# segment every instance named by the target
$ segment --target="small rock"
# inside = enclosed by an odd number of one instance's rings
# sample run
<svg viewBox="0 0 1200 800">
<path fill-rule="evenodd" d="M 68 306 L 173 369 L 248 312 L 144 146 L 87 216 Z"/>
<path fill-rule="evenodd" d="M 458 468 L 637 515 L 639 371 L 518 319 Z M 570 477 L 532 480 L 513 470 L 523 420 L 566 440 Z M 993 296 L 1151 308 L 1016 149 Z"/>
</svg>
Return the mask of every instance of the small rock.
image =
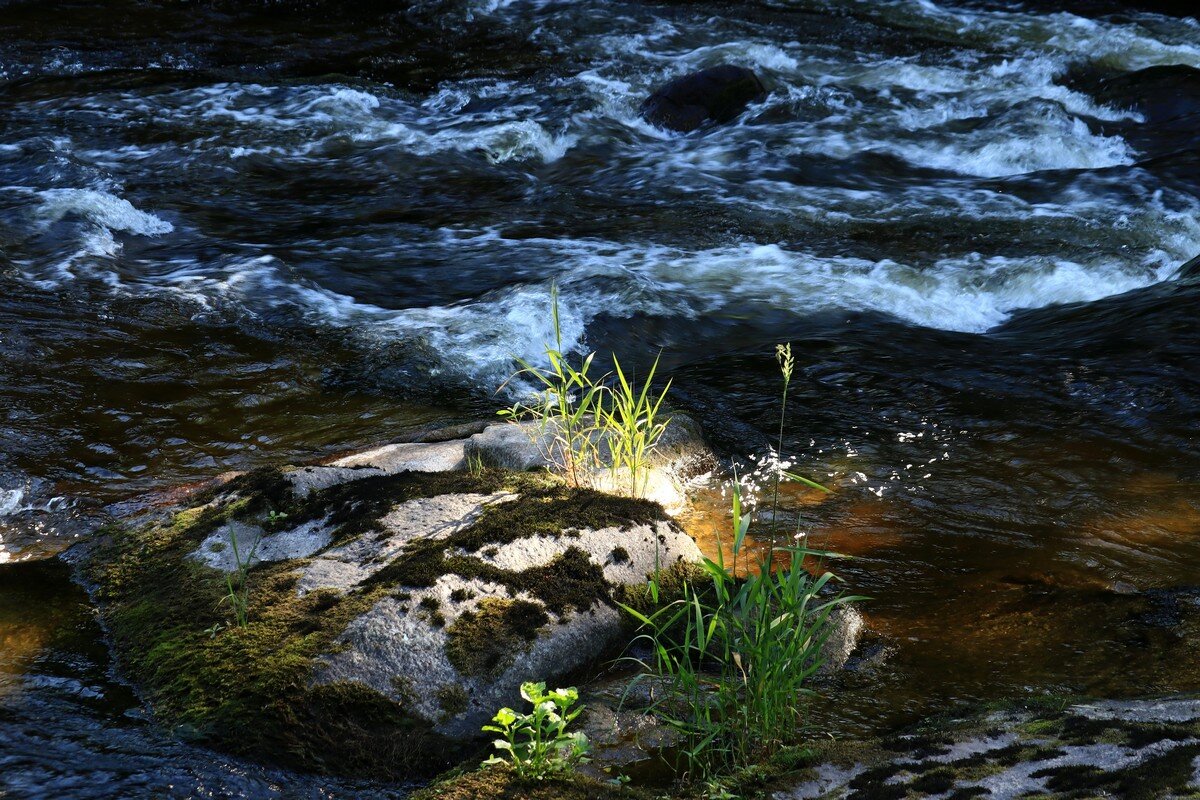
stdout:
<svg viewBox="0 0 1200 800">
<path fill-rule="evenodd" d="M 749 103 L 761 99 L 767 92 L 756 74 L 747 68 L 725 64 L 694 72 L 675 79 L 655 91 L 642 105 L 642 115 L 651 124 L 680 132 L 692 131 L 707 122 L 727 123 L 742 112 Z"/>
<path fill-rule="evenodd" d="M 830 673 L 843 669 L 854 653 L 865 628 L 865 621 L 861 613 L 852 605 L 842 605 L 832 610 L 829 620 L 830 632 L 821 649 L 822 664 L 821 669 L 822 673 Z"/>
</svg>

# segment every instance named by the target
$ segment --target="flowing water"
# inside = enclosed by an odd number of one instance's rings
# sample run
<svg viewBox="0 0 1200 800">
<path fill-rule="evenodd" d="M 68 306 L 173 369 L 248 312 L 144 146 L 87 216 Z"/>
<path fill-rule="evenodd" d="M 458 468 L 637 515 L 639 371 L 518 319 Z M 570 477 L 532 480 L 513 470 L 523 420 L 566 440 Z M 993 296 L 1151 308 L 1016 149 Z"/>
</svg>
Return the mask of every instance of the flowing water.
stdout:
<svg viewBox="0 0 1200 800">
<path fill-rule="evenodd" d="M 549 288 L 560 286 L 566 342 L 646 364 L 661 350 L 677 406 L 694 414 L 726 455 L 763 454 L 778 420 L 774 343 L 792 340 L 797 357 L 784 454 L 836 490 L 829 500 L 789 491 L 783 510 L 818 542 L 858 557 L 840 570 L 853 590 L 875 597 L 865 610 L 880 658 L 814 712 L 822 724 L 852 734 L 880 730 L 950 704 L 1049 692 L 1119 696 L 1200 689 L 1190 623 L 1200 582 L 1200 269 L 1185 263 L 1200 252 L 1200 26 L 1163 3 L 858 0 L 727 3 L 494 0 L 405 4 L 112 3 L 0 3 L 0 559 L 20 560 L 88 533 L 109 503 L 256 464 L 295 462 L 395 437 L 417 426 L 489 415 L 514 356 L 536 359 L 550 334 Z M 11 565 L 0 587 L 0 785 L 18 796 L 337 796 L 383 791 L 237 765 L 154 730 L 118 683 L 77 590 L 51 569 Z M 639 102 L 665 79 L 720 62 L 753 67 L 770 91 L 733 124 L 678 136 L 640 121 Z M 717 497 L 691 523 L 702 538 L 723 525 Z"/>
</svg>

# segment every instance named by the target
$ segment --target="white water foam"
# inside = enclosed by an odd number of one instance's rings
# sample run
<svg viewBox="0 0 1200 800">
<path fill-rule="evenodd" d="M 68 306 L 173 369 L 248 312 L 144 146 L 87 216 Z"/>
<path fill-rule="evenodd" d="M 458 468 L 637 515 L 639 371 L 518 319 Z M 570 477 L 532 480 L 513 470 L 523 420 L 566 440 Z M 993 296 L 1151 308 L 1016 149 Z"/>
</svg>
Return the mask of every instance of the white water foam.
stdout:
<svg viewBox="0 0 1200 800">
<path fill-rule="evenodd" d="M 415 342 L 441 359 L 448 376 L 481 380 L 495 387 L 508 376 L 514 357 L 540 363 L 544 358 L 546 345 L 553 341 L 554 332 L 550 315 L 550 284 L 534 284 L 505 289 L 463 304 L 403 309 L 386 309 L 293 277 L 276 258 L 263 257 L 228 263 L 217 274 L 203 264 L 183 263 L 175 272 L 151 286 L 126 288 L 142 292 L 169 292 L 209 309 L 229 304 L 253 313 L 290 313 L 307 324 L 324 329 L 339 329 L 354 333 L 367 346 L 399 341 Z M 585 327 L 608 299 L 593 291 L 580 291 L 560 300 L 560 318 L 563 349 L 572 350 L 582 347 Z"/>
<path fill-rule="evenodd" d="M 675 157 L 711 172 L 745 164 L 728 156 L 749 141 L 770 140 L 784 154 L 820 153 L 842 159 L 867 151 L 888 152 L 917 165 L 989 178 L 1053 169 L 1090 169 L 1132 164 L 1137 156 L 1120 137 L 1095 134 L 1081 117 L 1104 120 L 1141 119 L 1134 111 L 1109 108 L 1056 82 L 1069 64 L 1061 54 L 1031 54 L 984 63 L 978 55 L 948 65 L 924 65 L 907 58 L 847 62 L 822 51 L 796 45 L 793 54 L 782 46 L 748 41 L 694 49 L 665 64 L 662 58 L 648 58 L 642 73 L 626 78 L 621 68 L 597 68 L 578 76 L 583 89 L 593 96 L 600 112 L 637 131 L 673 143 L 680 138 L 652 128 L 639 118 L 640 99 L 657 83 L 688 70 L 723 61 L 747 65 L 768 76 L 774 90 L 762 108 L 792 108 L 800 112 L 799 119 L 724 129 L 712 136 L 717 141 L 708 158 L 697 151 L 697 142 L 708 142 L 709 136 L 688 137 Z M 986 125 L 963 132 L 950 124 L 991 116 Z M 870 104 L 854 93 L 866 89 L 879 94 Z"/>
<path fill-rule="evenodd" d="M 549 163 L 562 158 L 578 139 L 577 135 L 549 130 L 536 116 L 537 107 L 519 102 L 506 102 L 501 110 L 471 110 L 470 102 L 504 96 L 519 98 L 526 90 L 503 82 L 481 83 L 442 90 L 418 104 L 398 97 L 382 96 L 344 85 L 271 87 L 258 84 L 222 84 L 172 93 L 169 103 L 218 124 L 231 127 L 207 143 L 227 148 L 234 159 L 257 153 L 280 156 L 315 157 L 340 140 L 401 148 L 423 156 L 448 151 L 481 151 L 493 162 L 536 158 Z M 232 140 L 245 143 L 230 146 Z"/>
<path fill-rule="evenodd" d="M 172 232 L 175 228 L 172 224 L 154 215 L 135 208 L 129 201 L 104 191 L 72 188 L 68 189 L 48 189 L 37 193 L 42 202 L 35 215 L 46 225 L 56 222 L 71 214 L 76 214 L 110 231 L 122 231 L 145 236 L 154 236 Z"/>
<path fill-rule="evenodd" d="M 32 207 L 32 215 L 38 227 L 45 229 L 58 222 L 72 218 L 80 219 L 75 249 L 65 257 L 39 267 L 28 265 L 22 271 L 26 278 L 41 288 L 54 288 L 63 282 L 74 280 L 82 272 L 116 287 L 120 280 L 106 264 L 119 255 L 122 247 L 113 232 L 152 237 L 174 232 L 174 225 L 156 215 L 140 210 L 127 200 L 101 189 L 63 188 L 35 191 L 25 187 L 8 187 L 36 199 L 37 204 Z"/>
<path fill-rule="evenodd" d="M 949 55 L 896 56 L 846 50 L 840 43 L 801 44 L 787 39 L 794 34 L 749 22 L 698 29 L 673 21 L 618 16 L 600 32 L 566 41 L 587 69 L 538 82 L 483 80 L 448 82 L 423 100 L 376 86 L 227 83 L 153 93 L 105 93 L 73 102 L 83 111 L 129 122 L 151 118 L 171 128 L 178 155 L 337 162 L 347 151 L 415 154 L 480 153 L 490 162 L 567 160 L 581 144 L 595 146 L 607 161 L 582 158 L 574 167 L 619 175 L 630 195 L 663 187 L 805 223 L 823 235 L 878 225 L 1030 226 L 1031 254 L 975 252 L 967 242 L 949 245 L 937 256 L 890 253 L 889 259 L 836 256 L 796 235 L 785 245 L 765 231 L 754 241 L 707 247 L 593 239 L 506 239 L 494 231 L 455 230 L 437 256 L 453 264 L 461 254 L 490 265 L 549 265 L 530 280 L 452 305 L 392 310 L 324 287 L 270 256 L 203 263 L 183 259 L 144 277 L 124 268 L 119 291 L 179 293 L 208 308 L 228 303 L 249 313 L 292 314 L 312 326 L 347 329 L 369 341 L 417 340 L 444 361 L 446 371 L 493 382 L 506 376 L 513 356 L 537 360 L 550 336 L 548 273 L 562 284 L 565 346 L 580 347 L 595 315 L 719 315 L 766 307 L 803 314 L 822 309 L 873 310 L 922 326 L 979 333 L 1001 324 L 1017 309 L 1093 300 L 1165 280 L 1200 247 L 1197 209 L 1175 198 L 1123 195 L 1103 182 L 1045 191 L 1039 203 L 965 178 L 879 188 L 788 182 L 795 165 L 816 154 L 846 160 L 865 152 L 885 153 L 917 166 L 991 179 L 1052 170 L 1093 170 L 1131 165 L 1139 157 L 1123 139 L 1094 130 L 1087 120 L 1136 120 L 1135 113 L 1103 105 L 1059 83 L 1072 66 L 1094 53 L 1126 69 L 1168 62 L 1200 65 L 1200 49 L 1176 32 L 1058 15 L 948 10 L 933 2 L 898 1 L 860 4 L 859 11 L 909 29 L 931 30 L 958 49 Z M 744 63 L 762 73 L 772 92 L 733 125 L 683 136 L 653 128 L 640 119 L 639 103 L 653 87 L 684 72 L 722 62 Z M 43 224 L 81 216 L 80 255 L 118 257 L 117 231 L 152 237 L 173 231 L 173 224 L 105 190 L 68 188 L 41 191 L 36 216 Z M 150 144 L 87 155 L 113 172 L 151 157 Z M 503 16 L 527 12 L 529 4 L 479 0 L 475 12 Z M 1109 181 L 1156 186 L 1154 180 L 1127 170 Z M 1043 247 L 1060 229 L 1074 247 Z M 413 244 L 400 240 L 396 253 L 411 256 Z M 74 258 L 63 270 L 65 277 L 80 268 Z"/>
<path fill-rule="evenodd" d="M 1148 14 L 1134 15 L 1136 22 L 1086 18 L 1066 12 L 1048 13 L 954 8 L 927 0 L 852 0 L 859 11 L 889 23 L 915 27 L 967 45 L 1001 45 L 1012 48 L 1037 48 L 1058 52 L 1069 58 L 1085 58 L 1124 70 L 1136 70 L 1158 65 L 1181 64 L 1200 68 L 1200 46 L 1184 22 L 1170 21 Z"/>
<path fill-rule="evenodd" d="M 1066 115 L 1053 105 L 1031 106 L 1008 112 L 982 128 L 966 134 L 946 134 L 930 136 L 920 141 L 900 141 L 877 145 L 851 141 L 831 142 L 808 142 L 809 149 L 843 156 L 855 151 L 869 149 L 891 152 L 919 165 L 983 177 L 996 177 L 1025 174 L 1044 170 L 1093 169 L 1134 164 L 1134 152 L 1121 137 L 1095 135 L 1081 119 Z"/>
<path fill-rule="evenodd" d="M 24 491 L 21 489 L 0 489 L 0 517 L 9 516 L 22 510 L 23 508 L 22 502 L 24 498 Z"/>
<path fill-rule="evenodd" d="M 1154 251 L 1139 265 L 1101 259 L 1086 264 L 1064 258 L 987 256 L 973 253 L 921 265 L 809 254 L 772 244 L 728 246 L 697 251 L 596 240 L 504 240 L 492 233 L 455 239 L 465 248 L 497 253 L 514 248 L 519 256 L 558 264 L 564 348 L 584 349 L 587 325 L 600 313 L 618 317 L 642 314 L 704 319 L 768 308 L 805 315 L 822 310 L 876 310 L 920 326 L 966 332 L 984 332 L 1006 321 L 1014 310 L 1094 300 L 1169 279 L 1181 262 L 1167 251 Z M 446 375 L 496 387 L 509 376 L 514 357 L 540 363 L 552 338 L 549 281 L 501 289 L 455 305 L 400 309 L 386 309 L 295 278 L 275 258 L 265 258 L 226 264 L 218 275 L 198 264 L 186 264 L 149 290 L 173 290 L 209 307 L 230 302 L 253 312 L 291 313 L 311 325 L 348 331 L 368 345 L 397 341 L 413 342 L 439 357 Z M 1200 246 L 1200 229 L 1191 241 Z"/>
<path fill-rule="evenodd" d="M 14 489 L 0 489 L 0 518 L 8 517 L 32 511 L 43 512 L 51 512 L 60 511 L 70 506 L 70 500 L 64 496 L 57 496 L 51 497 L 40 503 L 27 502 L 25 489 L 18 488 Z"/>
</svg>

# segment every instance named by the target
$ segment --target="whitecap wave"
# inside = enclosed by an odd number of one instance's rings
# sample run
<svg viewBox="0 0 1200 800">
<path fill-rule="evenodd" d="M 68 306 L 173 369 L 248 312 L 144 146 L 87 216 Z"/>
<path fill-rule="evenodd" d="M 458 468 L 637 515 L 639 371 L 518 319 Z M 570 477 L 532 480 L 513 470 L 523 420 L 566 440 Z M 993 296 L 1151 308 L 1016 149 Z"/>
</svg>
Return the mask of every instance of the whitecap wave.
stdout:
<svg viewBox="0 0 1200 800">
<path fill-rule="evenodd" d="M 175 226 L 153 214 L 139 210 L 129 201 L 104 191 L 78 188 L 45 189 L 37 193 L 42 202 L 35 212 L 39 220 L 47 226 L 73 213 L 109 231 L 121 231 L 144 236 L 154 236 L 172 232 Z"/>
<path fill-rule="evenodd" d="M 233 159 L 259 153 L 287 157 L 316 157 L 340 141 L 401 148 L 423 156 L 447 151 L 480 152 L 495 163 L 522 159 L 559 160 L 578 141 L 578 135 L 561 130 L 555 133 L 536 117 L 537 107 L 521 102 L 526 91 L 503 82 L 447 88 L 418 103 L 398 97 L 379 95 L 344 85 L 300 86 L 269 86 L 257 84 L 222 84 L 174 93 L 169 103 L 224 127 L 204 145 L 225 147 Z M 471 102 L 510 93 L 517 102 L 506 102 L 502 109 L 472 110 Z"/>
<path fill-rule="evenodd" d="M 1134 263 L 1103 255 L 1088 261 L 1046 256 L 1016 257 L 970 253 L 923 264 L 820 255 L 772 244 L 745 244 L 691 251 L 665 246 L 595 240 L 503 239 L 493 231 L 453 238 L 465 251 L 513 252 L 515 256 L 556 264 L 555 282 L 560 286 L 563 348 L 585 350 L 588 325 L 600 314 L 618 318 L 639 315 L 700 319 L 772 309 L 803 316 L 826 310 L 874 310 L 919 326 L 980 334 L 1004 323 L 1017 310 L 1100 299 L 1170 279 L 1182 260 L 1169 246 L 1200 248 L 1200 226 L 1196 225 Z M 496 388 L 512 373 L 514 358 L 540 363 L 554 334 L 549 313 L 552 281 L 533 282 L 492 291 L 470 301 L 441 306 L 389 310 L 296 278 L 276 259 L 265 257 L 225 264 L 218 272 L 199 264 L 186 265 L 150 290 L 179 292 L 208 307 L 231 303 L 254 314 L 287 313 L 309 325 L 348 332 L 367 347 L 398 341 L 414 342 L 439 359 L 441 376 Z"/>
<path fill-rule="evenodd" d="M 917 140 L 903 140 L 881 143 L 844 141 L 834 143 L 808 142 L 807 147 L 833 155 L 845 155 L 856 149 L 890 152 L 917 165 L 983 177 L 1012 176 L 1047 170 L 1092 169 L 1131 165 L 1136 161 L 1135 153 L 1121 137 L 1096 134 L 1081 119 L 1064 114 L 1056 105 L 1032 104 L 1008 112 L 985 126 L 965 134 L 936 134 Z"/>
</svg>

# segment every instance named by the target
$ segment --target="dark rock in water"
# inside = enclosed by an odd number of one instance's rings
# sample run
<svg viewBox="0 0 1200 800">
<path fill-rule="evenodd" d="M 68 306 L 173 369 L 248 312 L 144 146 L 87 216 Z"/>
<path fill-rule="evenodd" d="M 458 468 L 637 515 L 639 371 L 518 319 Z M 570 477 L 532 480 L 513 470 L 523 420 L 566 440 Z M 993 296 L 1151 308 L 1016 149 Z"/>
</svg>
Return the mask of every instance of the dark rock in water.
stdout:
<svg viewBox="0 0 1200 800">
<path fill-rule="evenodd" d="M 1085 71 L 1070 78 L 1066 82 L 1069 87 L 1089 94 L 1098 102 L 1111 108 L 1136 112 L 1141 118 L 1106 120 L 1098 126 L 1104 134 L 1120 136 L 1143 157 L 1138 166 L 1145 166 L 1157 175 L 1179 171 L 1175 163 L 1157 164 L 1152 162 L 1165 156 L 1174 161 L 1178 154 L 1194 151 L 1200 139 L 1200 70 L 1179 64 L 1151 67 L 1130 72 L 1113 73 Z M 1184 183 L 1189 191 L 1195 186 L 1189 177 Z"/>
<path fill-rule="evenodd" d="M 1168 65 L 1151 67 L 1102 80 L 1094 93 L 1097 98 L 1108 105 L 1120 108 L 1133 108 L 1143 115 L 1148 123 L 1159 125 L 1179 122 L 1185 120 L 1193 127 L 1200 112 L 1200 70 L 1184 65 Z"/>
<path fill-rule="evenodd" d="M 656 91 L 642 104 L 642 115 L 650 124 L 682 132 L 694 130 L 709 120 L 722 124 L 733 119 L 751 102 L 759 99 L 766 94 L 766 89 L 752 70 L 732 65 L 721 65 L 685 75 L 670 82 Z"/>
</svg>

